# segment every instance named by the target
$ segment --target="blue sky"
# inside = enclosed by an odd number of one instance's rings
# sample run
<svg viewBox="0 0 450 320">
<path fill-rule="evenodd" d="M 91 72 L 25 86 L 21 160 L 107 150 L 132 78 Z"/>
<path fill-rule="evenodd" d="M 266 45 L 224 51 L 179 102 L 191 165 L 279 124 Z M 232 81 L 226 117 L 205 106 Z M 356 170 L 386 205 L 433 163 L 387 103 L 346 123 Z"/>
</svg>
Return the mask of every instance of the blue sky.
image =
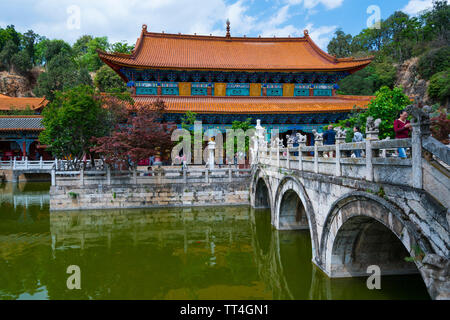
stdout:
<svg viewBox="0 0 450 320">
<path fill-rule="evenodd" d="M 91 34 L 95 36 L 107 36 L 111 42 L 120 41 L 135 42 L 144 23 L 148 25 L 149 30 L 157 32 L 163 31 L 173 33 L 225 35 L 225 22 L 228 17 L 231 22 L 231 33 L 235 36 L 303 36 L 303 30 L 308 29 L 312 38 L 324 49 L 338 27 L 354 35 L 367 26 L 367 21 L 374 12 L 367 13 L 369 6 L 377 6 L 383 20 L 397 10 L 402 10 L 413 16 L 432 6 L 432 0 L 283 0 L 127 0 L 44 0 L 37 1 L 26 0 L 0 0 L 0 27 L 14 24 L 19 31 L 24 32 L 31 29 L 40 34 L 52 38 L 63 39 L 71 43 L 84 34 Z"/>
</svg>

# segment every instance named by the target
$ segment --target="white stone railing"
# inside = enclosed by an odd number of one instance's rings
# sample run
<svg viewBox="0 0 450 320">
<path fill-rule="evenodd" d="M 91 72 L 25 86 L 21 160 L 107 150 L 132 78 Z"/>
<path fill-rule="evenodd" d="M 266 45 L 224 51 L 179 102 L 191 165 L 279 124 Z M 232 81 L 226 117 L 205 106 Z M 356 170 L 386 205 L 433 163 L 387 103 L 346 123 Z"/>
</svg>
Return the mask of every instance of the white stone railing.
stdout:
<svg viewBox="0 0 450 320">
<path fill-rule="evenodd" d="M 415 153 L 420 149 L 414 148 L 411 139 L 399 139 L 397 140 L 368 140 L 357 143 L 344 143 L 333 145 L 324 145 L 306 146 L 301 144 L 297 147 L 292 147 L 288 148 L 283 146 L 278 142 L 275 146 L 264 146 L 259 148 L 257 161 L 260 165 L 291 170 L 297 170 L 340 177 L 345 177 L 359 179 L 370 181 L 414 186 L 414 175 L 416 173 L 413 167 Z M 396 149 L 403 148 L 411 150 L 411 158 L 385 157 L 385 149 Z M 357 158 L 353 156 L 349 156 L 352 152 L 354 155 L 356 150 L 361 150 L 361 157 Z"/>
<path fill-rule="evenodd" d="M 44 161 L 41 156 L 41 159 L 36 161 L 31 161 L 26 157 L 24 158 L 15 158 L 8 161 L 0 161 L 0 169 L 7 170 L 46 170 L 50 171 L 56 164 L 57 160 Z"/>
<path fill-rule="evenodd" d="M 251 176 L 251 169 L 241 169 L 230 166 L 226 168 L 218 168 L 212 170 L 208 168 L 194 168 L 182 169 L 182 167 L 163 167 L 148 171 L 134 170 L 136 171 L 113 171 L 109 169 L 97 171 L 60 171 L 52 170 L 52 186 L 95 185 L 122 185 L 131 184 L 135 185 L 140 184 L 146 185 L 159 184 L 205 183 L 241 181 L 247 179 Z"/>
</svg>

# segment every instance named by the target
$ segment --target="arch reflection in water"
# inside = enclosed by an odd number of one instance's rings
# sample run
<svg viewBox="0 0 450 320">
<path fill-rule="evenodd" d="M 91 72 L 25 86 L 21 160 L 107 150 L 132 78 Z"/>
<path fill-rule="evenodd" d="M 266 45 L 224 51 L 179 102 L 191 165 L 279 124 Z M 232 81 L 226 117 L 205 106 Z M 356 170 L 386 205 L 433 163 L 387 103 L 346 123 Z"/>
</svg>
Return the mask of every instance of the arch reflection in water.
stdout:
<svg viewBox="0 0 450 320">
<path fill-rule="evenodd" d="M 42 211 L 39 205 L 13 208 L 11 203 L 0 203 L 0 299 L 243 299 L 302 299 L 427 298 L 426 290 L 413 285 L 421 282 L 421 278 L 382 277 L 382 291 L 369 291 L 365 284 L 365 278 L 330 280 L 311 263 L 312 256 L 311 239 L 308 231 L 275 231 L 271 225 L 270 210 L 252 210 L 246 207 L 142 210 L 94 211 L 48 213 L 48 205 Z M 82 273 L 82 291 L 69 291 L 66 286 L 67 265 L 79 265 Z M 37 191 L 32 189 L 17 192 L 32 193 Z M 22 223 L 24 214 L 32 218 Z"/>
</svg>

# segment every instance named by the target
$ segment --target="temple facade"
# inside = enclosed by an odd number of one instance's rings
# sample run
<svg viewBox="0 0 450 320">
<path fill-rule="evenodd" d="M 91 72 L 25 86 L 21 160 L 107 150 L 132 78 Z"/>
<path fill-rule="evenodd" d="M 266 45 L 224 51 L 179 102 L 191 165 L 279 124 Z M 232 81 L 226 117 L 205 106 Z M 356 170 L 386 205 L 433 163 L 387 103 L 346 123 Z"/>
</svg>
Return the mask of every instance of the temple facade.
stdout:
<svg viewBox="0 0 450 320">
<path fill-rule="evenodd" d="M 343 96 L 337 94 L 338 82 L 347 76 L 365 67 L 372 61 L 372 57 L 363 59 L 347 58 L 339 59 L 324 52 L 312 40 L 305 29 L 304 37 L 270 38 L 231 37 L 229 22 L 225 37 L 157 33 L 149 32 L 145 24 L 132 54 L 108 53 L 99 51 L 99 57 L 123 79 L 132 90 L 136 104 L 151 103 L 161 98 L 166 104 L 165 121 L 181 124 L 181 119 L 187 111 L 195 112 L 198 120 L 202 121 L 205 129 L 218 129 L 222 131 L 230 127 L 235 120 L 243 121 L 251 117 L 253 124 L 260 118 L 268 130 L 277 129 L 282 133 L 300 132 L 310 134 L 314 128 L 320 132 L 324 125 L 345 119 L 356 105 L 365 109 L 372 97 L 360 96 Z"/>
<path fill-rule="evenodd" d="M 16 157 L 26 157 L 32 160 L 38 160 L 41 156 L 46 160 L 51 159 L 51 155 L 45 151 L 45 147 L 40 144 L 38 138 L 40 133 L 44 130 L 41 113 L 43 109 L 49 102 L 44 98 L 25 97 L 21 98 L 17 97 L 11 97 L 0 94 L 0 160 L 6 161 Z"/>
</svg>

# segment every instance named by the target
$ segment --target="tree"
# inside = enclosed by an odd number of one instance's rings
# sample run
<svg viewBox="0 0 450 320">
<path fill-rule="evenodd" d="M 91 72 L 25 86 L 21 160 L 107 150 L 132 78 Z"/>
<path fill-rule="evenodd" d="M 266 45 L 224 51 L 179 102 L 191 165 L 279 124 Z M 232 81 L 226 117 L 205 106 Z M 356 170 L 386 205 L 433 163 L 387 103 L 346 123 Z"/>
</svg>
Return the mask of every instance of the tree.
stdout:
<svg viewBox="0 0 450 320">
<path fill-rule="evenodd" d="M 32 69 L 33 67 L 32 59 L 29 54 L 27 50 L 22 50 L 14 55 L 11 60 L 11 64 L 15 71 L 20 74 L 24 75 Z"/>
<path fill-rule="evenodd" d="M 62 40 L 46 40 L 42 42 L 43 50 L 43 62 L 47 65 L 54 58 L 62 55 L 71 57 L 73 56 L 73 52 L 71 47 L 69 44 Z"/>
<path fill-rule="evenodd" d="M 345 34 L 341 29 L 338 29 L 335 33 L 335 37 L 332 39 L 328 45 L 328 50 L 329 54 L 336 56 L 338 58 L 348 57 L 352 55 L 353 51 L 352 44 L 353 37 L 349 34 Z"/>
<path fill-rule="evenodd" d="M 92 81 L 88 71 L 84 68 L 79 68 L 74 61 L 72 57 L 63 51 L 51 59 L 47 64 L 46 71 L 39 76 L 36 87 L 34 91 L 37 96 L 44 96 L 51 101 L 54 99 L 56 91 L 65 91 L 80 85 L 85 85 L 92 86 Z"/>
<path fill-rule="evenodd" d="M 403 93 L 401 88 L 397 88 L 391 89 L 385 86 L 376 92 L 376 97 L 370 102 L 367 110 L 363 111 L 356 109 L 350 118 L 346 120 L 340 121 L 337 125 L 345 128 L 349 128 L 356 125 L 360 127 L 363 133 L 365 130 L 367 118 L 370 116 L 376 119 L 381 119 L 379 139 L 383 139 L 387 137 L 395 138 L 393 127 L 394 120 L 398 118 L 399 112 L 411 103 L 410 99 Z"/>
<path fill-rule="evenodd" d="M 8 41 L 12 41 L 12 43 L 17 47 L 21 46 L 20 45 L 21 35 L 15 30 L 15 26 L 13 25 L 9 25 L 4 29 L 0 28 L 0 51 L 2 50 Z"/>
<path fill-rule="evenodd" d="M 446 69 L 448 70 L 437 73 L 431 77 L 430 82 L 428 89 L 428 93 L 430 98 L 437 102 L 439 102 L 444 105 L 448 105 L 450 97 L 450 69 Z"/>
<path fill-rule="evenodd" d="M 150 105 L 135 106 L 130 112 L 126 122 L 116 126 L 110 135 L 93 139 L 95 146 L 90 150 L 101 155 L 107 163 L 135 167 L 140 160 L 146 159 L 159 153 L 168 153 L 173 145 L 171 138 L 172 133 L 176 126 L 172 124 L 160 122 L 165 108 L 164 102 L 160 100 Z"/>
<path fill-rule="evenodd" d="M 55 156 L 59 158 L 71 159 L 71 162 L 74 168 L 78 168 L 81 160 L 85 154 L 91 154 L 91 149 L 93 145 L 92 138 L 106 136 L 109 132 L 111 124 L 109 120 L 108 110 L 103 106 L 102 99 L 96 97 L 93 88 L 86 86 L 78 86 L 65 92 L 57 92 L 54 100 L 43 110 L 43 123 L 45 130 L 40 134 L 39 139 L 41 143 L 49 146 L 49 150 Z"/>
<path fill-rule="evenodd" d="M 440 48 L 431 50 L 422 56 L 419 61 L 418 68 L 418 72 L 423 79 L 429 79 L 435 74 L 443 71 L 450 68 L 450 46 Z"/>
<path fill-rule="evenodd" d="M 95 86 L 102 92 L 111 92 L 117 90 L 124 92 L 128 89 L 127 88 L 124 82 L 117 73 L 108 66 L 104 64 L 98 71 L 95 76 L 94 81 Z"/>
<path fill-rule="evenodd" d="M 434 0 L 432 10 L 424 14 L 423 19 L 425 23 L 424 31 L 428 39 L 436 39 L 440 42 L 449 44 L 448 43 L 450 39 L 450 31 L 449 27 L 450 23 L 450 6 L 446 0 Z"/>
<path fill-rule="evenodd" d="M 0 53 L 0 63 L 6 68 L 11 69 L 12 65 L 11 63 L 13 56 L 19 52 L 19 48 L 18 47 L 12 40 L 8 40 Z"/>
<path fill-rule="evenodd" d="M 82 40 L 79 44 L 81 49 L 76 57 L 76 60 L 79 65 L 87 69 L 91 72 L 96 71 L 102 66 L 104 65 L 97 53 L 97 49 L 105 51 L 109 50 L 109 45 L 107 37 L 99 37 L 93 38 L 87 42 L 89 36 L 83 36 L 88 38 Z M 85 53 L 82 52 L 85 51 Z"/>
<path fill-rule="evenodd" d="M 116 53 L 120 53 L 131 54 L 132 50 L 133 52 L 134 47 L 133 45 L 129 45 L 125 42 L 118 42 L 111 45 L 110 51 Z"/>
<path fill-rule="evenodd" d="M 22 35 L 22 44 L 23 50 L 27 53 L 30 60 L 30 63 L 33 67 L 36 61 L 36 45 L 39 41 L 41 37 L 37 34 L 35 33 L 31 30 L 28 31 Z"/>
</svg>

